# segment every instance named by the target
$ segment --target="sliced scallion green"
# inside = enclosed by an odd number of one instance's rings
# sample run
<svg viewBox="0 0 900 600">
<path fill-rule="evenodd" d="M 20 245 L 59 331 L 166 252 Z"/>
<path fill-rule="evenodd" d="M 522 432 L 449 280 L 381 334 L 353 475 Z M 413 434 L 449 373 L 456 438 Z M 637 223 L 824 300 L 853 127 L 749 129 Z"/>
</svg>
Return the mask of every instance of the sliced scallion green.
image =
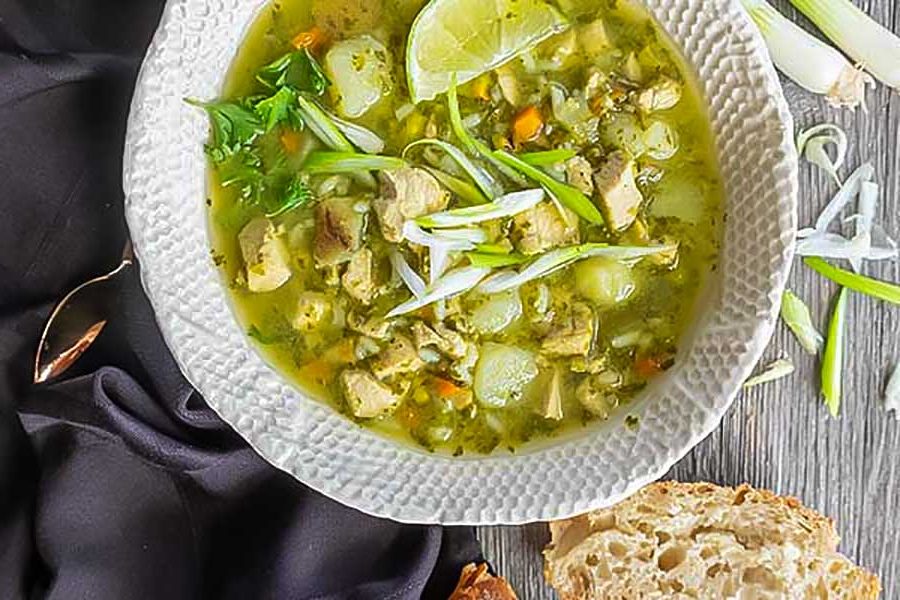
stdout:
<svg viewBox="0 0 900 600">
<path fill-rule="evenodd" d="M 362 154 L 350 152 L 338 152 L 316 151 L 309 154 L 302 167 L 303 171 L 311 175 L 325 174 L 348 173 L 352 174 L 361 172 L 383 170 L 392 170 L 403 168 L 407 163 L 401 158 L 377 155 Z"/>
<path fill-rule="evenodd" d="M 523 186 L 527 185 L 527 180 L 515 170 L 496 160 L 491 150 L 487 145 L 470 134 L 463 123 L 459 106 L 456 81 L 456 74 L 451 77 L 451 85 L 447 92 L 450 123 L 453 132 L 470 154 L 482 157 L 491 163 L 501 172 L 517 184 Z"/>
<path fill-rule="evenodd" d="M 832 416 L 837 417 L 840 409 L 846 311 L 847 294 L 845 288 L 841 288 L 831 317 L 828 332 L 828 336 L 822 361 L 821 374 L 821 387 L 825 402 Z"/>
<path fill-rule="evenodd" d="M 548 276 L 580 260 L 597 256 L 601 256 L 616 260 L 633 260 L 662 252 L 672 251 L 676 246 L 672 245 L 642 247 L 622 246 L 612 246 L 602 243 L 587 243 L 549 251 L 533 260 L 520 271 L 511 270 L 498 272 L 487 279 L 479 286 L 479 292 L 493 294 L 516 288 L 530 281 Z"/>
<path fill-rule="evenodd" d="M 782 298 L 781 311 L 781 317 L 795 335 L 798 341 L 805 351 L 814 355 L 821 350 L 824 340 L 822 336 L 812 323 L 810 312 L 805 303 L 790 290 L 786 290 Z"/>
<path fill-rule="evenodd" d="M 743 385 L 745 389 L 780 379 L 793 373 L 795 369 L 794 364 L 788 359 L 778 359 L 766 366 L 763 371 L 756 375 L 747 379 Z"/>
<path fill-rule="evenodd" d="M 494 198 L 496 189 L 499 189 L 499 184 L 483 169 L 475 164 L 460 150 L 455 146 L 445 141 L 434 139 L 423 139 L 410 143 L 403 151 L 401 155 L 405 159 L 410 150 L 416 147 L 427 145 L 431 145 L 440 149 L 448 155 L 469 176 L 479 189 L 483 195 L 489 199 Z"/>
<path fill-rule="evenodd" d="M 422 167 L 438 180 L 443 186 L 456 195 L 467 204 L 472 205 L 482 204 L 488 202 L 489 198 L 483 195 L 481 191 L 475 186 L 466 181 L 448 174 L 443 171 L 426 165 Z"/>
<path fill-rule="evenodd" d="M 558 149 L 546 151 L 523 153 L 517 154 L 518 158 L 527 164 L 536 167 L 541 167 L 552 166 L 566 161 L 576 156 L 577 151 L 569 149 Z"/>
<path fill-rule="evenodd" d="M 476 251 L 481 253 L 496 254 L 508 254 L 511 252 L 511 248 L 505 245 L 493 243 L 483 243 L 476 245 Z"/>
<path fill-rule="evenodd" d="M 900 286 L 887 282 L 871 278 L 836 267 L 817 257 L 806 257 L 804 260 L 805 264 L 823 276 L 851 290 L 896 304 L 900 304 Z"/>
<path fill-rule="evenodd" d="M 309 128 L 326 146 L 335 151 L 351 153 L 356 151 L 354 146 L 320 107 L 316 101 L 300 93 L 297 98 L 298 107 L 305 123 Z"/>
<path fill-rule="evenodd" d="M 490 272 L 489 268 L 469 266 L 455 269 L 446 273 L 427 286 L 421 295 L 399 305 L 387 313 L 386 318 L 391 318 L 412 312 L 433 303 L 444 300 L 465 292 L 475 287 Z"/>
<path fill-rule="evenodd" d="M 467 252 L 464 256 L 469 259 L 472 266 L 481 267 L 497 268 L 517 265 L 528 261 L 529 257 L 515 253 L 502 254 L 498 253 L 472 252 Z"/>
<path fill-rule="evenodd" d="M 500 197 L 489 203 L 453 209 L 428 215 L 414 219 L 419 226 L 430 228 L 441 228 L 464 227 L 495 219 L 513 216 L 533 207 L 541 201 L 545 195 L 544 190 L 539 188 L 508 194 Z"/>
<path fill-rule="evenodd" d="M 518 171 L 527 177 L 543 186 L 548 193 L 560 203 L 591 223 L 603 224 L 604 220 L 596 205 L 580 191 L 572 186 L 558 181 L 538 168 L 528 164 L 509 152 L 499 150 L 492 153 L 496 160 Z"/>
</svg>

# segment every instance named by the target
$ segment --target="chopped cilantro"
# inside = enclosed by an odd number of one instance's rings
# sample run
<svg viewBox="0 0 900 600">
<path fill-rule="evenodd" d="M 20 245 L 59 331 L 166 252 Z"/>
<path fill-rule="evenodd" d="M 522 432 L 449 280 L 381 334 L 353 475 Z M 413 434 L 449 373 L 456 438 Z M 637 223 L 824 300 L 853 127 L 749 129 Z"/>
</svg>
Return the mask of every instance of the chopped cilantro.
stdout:
<svg viewBox="0 0 900 600">
<path fill-rule="evenodd" d="M 292 129 L 299 130 L 303 128 L 304 124 L 297 108 L 297 93 L 290 87 L 281 87 L 276 93 L 257 102 L 255 106 L 256 113 L 265 127 L 265 132 L 271 132 L 278 124 L 284 124 Z"/>
<path fill-rule="evenodd" d="M 254 110 L 243 103 L 223 101 L 218 101 L 206 103 L 191 99 L 186 99 L 189 104 L 205 109 L 211 119 L 213 132 L 212 143 L 206 145 L 206 151 L 215 164 L 222 163 L 242 148 L 252 143 L 264 130 L 263 126 Z"/>
<path fill-rule="evenodd" d="M 304 49 L 289 53 L 260 69 L 257 75 L 257 79 L 266 86 L 272 89 L 288 87 L 296 91 L 308 92 L 317 95 L 322 95 L 330 83 L 321 66 L 308 50 Z"/>
</svg>

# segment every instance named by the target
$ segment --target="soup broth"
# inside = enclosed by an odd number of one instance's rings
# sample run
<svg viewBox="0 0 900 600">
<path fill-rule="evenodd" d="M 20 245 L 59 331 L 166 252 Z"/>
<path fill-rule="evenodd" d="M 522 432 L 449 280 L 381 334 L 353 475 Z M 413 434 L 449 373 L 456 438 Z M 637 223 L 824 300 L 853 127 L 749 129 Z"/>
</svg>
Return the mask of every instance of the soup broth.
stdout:
<svg viewBox="0 0 900 600">
<path fill-rule="evenodd" d="M 263 9 L 235 58 L 219 101 L 205 105 L 212 118 L 209 214 L 213 257 L 223 273 L 238 320 L 265 358 L 293 383 L 361 425 L 423 449 L 455 455 L 512 451 L 525 443 L 610 418 L 673 364 L 700 289 L 717 261 L 724 202 L 708 119 L 692 75 L 648 13 L 631 3 L 612 0 L 561 0 L 552 7 L 562 20 L 559 32 L 521 50 L 509 61 L 457 86 L 461 123 L 478 148 L 459 138 L 447 92 L 413 103 L 406 55 L 412 24 L 426 3 L 419 0 L 280 0 Z M 479 209 L 509 206 L 482 219 Z"/>
</svg>

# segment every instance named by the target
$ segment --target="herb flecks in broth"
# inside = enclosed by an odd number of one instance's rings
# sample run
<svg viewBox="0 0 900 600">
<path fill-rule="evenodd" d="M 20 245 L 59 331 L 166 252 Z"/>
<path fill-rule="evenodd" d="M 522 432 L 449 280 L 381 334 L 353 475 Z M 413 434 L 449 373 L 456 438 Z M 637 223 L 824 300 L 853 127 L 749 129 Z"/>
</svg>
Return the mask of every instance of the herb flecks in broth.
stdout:
<svg viewBox="0 0 900 600">
<path fill-rule="evenodd" d="M 628 3 L 584 0 L 518 2 L 514 21 L 522 38 L 477 49 L 504 59 L 484 70 L 468 56 L 462 73 L 440 71 L 448 61 L 406 56 L 407 47 L 436 49 L 437 40 L 408 42 L 415 18 L 454 12 L 415 0 L 283 0 L 265 10 L 251 30 L 232 67 L 222 99 L 207 103 L 192 101 L 210 114 L 211 227 L 216 261 L 223 272 L 240 322 L 264 356 L 292 381 L 357 422 L 426 449 L 455 455 L 513 450 L 527 442 L 610 418 L 673 363 L 697 296 L 717 257 L 722 197 L 707 118 L 689 72 L 648 16 Z M 419 23 L 415 30 L 453 32 L 454 23 Z M 414 102 L 407 85 L 413 79 L 425 101 Z M 435 0 L 438 4 L 469 3 L 473 0 Z"/>
</svg>

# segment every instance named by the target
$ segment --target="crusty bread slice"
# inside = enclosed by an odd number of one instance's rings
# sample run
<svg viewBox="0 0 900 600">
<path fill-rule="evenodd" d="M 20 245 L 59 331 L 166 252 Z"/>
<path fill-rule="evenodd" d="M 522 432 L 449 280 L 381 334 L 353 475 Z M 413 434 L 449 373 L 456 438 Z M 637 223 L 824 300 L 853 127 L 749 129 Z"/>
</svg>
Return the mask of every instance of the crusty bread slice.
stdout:
<svg viewBox="0 0 900 600">
<path fill-rule="evenodd" d="M 469 562 L 463 569 L 457 586 L 448 600 L 517 600 L 517 596 L 512 588 L 504 578 L 492 575 L 488 571 L 488 566 L 485 562 L 478 565 Z"/>
<path fill-rule="evenodd" d="M 550 524 L 551 541 L 544 553 L 546 578 L 564 600 L 623 600 L 653 598 L 683 598 L 756 600 L 781 599 L 823 600 L 838 599 L 876 599 L 881 589 L 876 576 L 856 566 L 836 551 L 839 540 L 832 521 L 796 501 L 744 485 L 735 489 L 704 483 L 661 482 L 650 485 L 616 506 Z"/>
</svg>

